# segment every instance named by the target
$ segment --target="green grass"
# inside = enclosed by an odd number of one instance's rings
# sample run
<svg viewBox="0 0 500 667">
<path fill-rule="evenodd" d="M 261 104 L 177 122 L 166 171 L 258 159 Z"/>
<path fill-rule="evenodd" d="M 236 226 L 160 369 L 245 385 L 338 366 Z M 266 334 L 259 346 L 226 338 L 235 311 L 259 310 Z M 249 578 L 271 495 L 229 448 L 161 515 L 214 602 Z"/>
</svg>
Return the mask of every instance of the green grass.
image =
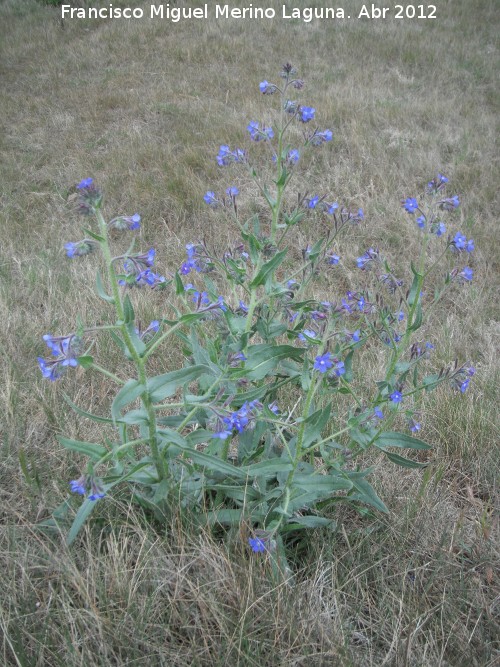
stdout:
<svg viewBox="0 0 500 667">
<path fill-rule="evenodd" d="M 0 115 L 2 128 L 0 291 L 2 385 L 0 581 L 1 664 L 22 666 L 195 665 L 322 665 L 418 667 L 492 667 L 499 658 L 498 497 L 498 278 L 497 163 L 498 73 L 497 8 L 494 0 L 439 2 L 436 21 L 250 22 L 82 21 L 59 21 L 59 10 L 30 0 L 0 2 Z M 43 352 L 42 334 L 72 332 L 78 314 L 90 325 L 110 317 L 94 297 L 95 259 L 72 263 L 63 258 L 62 243 L 80 238 L 80 222 L 74 213 L 73 185 L 90 174 L 104 187 L 107 213 L 142 213 L 141 247 L 156 246 L 165 272 L 180 265 L 185 243 L 205 236 L 222 251 L 236 238 L 233 230 L 202 204 L 205 190 L 222 190 L 233 177 L 246 207 L 262 210 L 248 179 L 217 168 L 214 157 L 221 142 L 242 145 L 248 120 L 272 121 L 267 100 L 257 93 L 259 80 L 273 80 L 285 59 L 294 62 L 307 82 L 303 95 L 316 108 L 320 124 L 334 129 L 334 145 L 320 152 L 304 174 L 303 186 L 365 209 L 366 223 L 340 248 L 346 266 L 370 245 L 383 247 L 407 279 L 408 259 L 416 249 L 415 230 L 400 209 L 399 199 L 416 194 L 437 170 L 447 175 L 463 199 L 454 224 L 476 240 L 474 284 L 448 297 L 422 334 L 435 344 L 437 363 L 471 360 L 479 371 L 469 392 L 461 397 L 442 389 L 431 395 L 422 436 L 435 446 L 425 472 L 393 469 L 377 460 L 376 488 L 392 512 L 386 517 L 361 517 L 340 509 L 338 533 L 317 532 L 291 552 L 296 574 L 294 582 L 273 582 L 265 562 L 249 556 L 238 534 L 226 540 L 195 529 L 174 514 L 164 527 L 149 526 L 140 511 L 119 495 L 105 501 L 75 547 L 65 548 L 60 535 L 40 533 L 34 527 L 67 497 L 67 481 L 77 475 L 79 462 L 56 443 L 56 433 L 93 440 L 102 436 L 98 427 L 79 421 L 60 398 L 61 385 L 42 382 L 35 357 Z M 84 407 L 104 414 L 112 395 L 106 380 L 77 371 L 63 380 L 63 390 Z M 290 254 L 296 254 L 318 231 L 314 224 L 291 237 Z M 143 318 L 163 312 L 166 296 L 154 294 L 140 308 Z M 158 369 L 173 368 L 179 351 L 168 347 L 156 363 Z M 331 298 L 342 293 L 344 286 L 323 280 L 314 289 Z M 118 357 L 104 337 L 97 343 L 101 357 Z M 376 358 L 366 380 L 376 377 Z"/>
</svg>

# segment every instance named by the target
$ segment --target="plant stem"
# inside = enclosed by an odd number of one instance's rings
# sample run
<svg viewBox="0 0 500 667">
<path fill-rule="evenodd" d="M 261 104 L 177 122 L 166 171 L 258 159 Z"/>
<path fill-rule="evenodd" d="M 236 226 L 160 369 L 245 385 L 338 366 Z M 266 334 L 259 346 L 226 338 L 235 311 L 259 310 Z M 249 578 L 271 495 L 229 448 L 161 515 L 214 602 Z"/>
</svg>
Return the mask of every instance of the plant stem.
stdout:
<svg viewBox="0 0 500 667">
<path fill-rule="evenodd" d="M 120 324 L 120 330 L 127 348 L 136 366 L 139 381 L 146 389 L 147 385 L 147 376 L 145 370 L 145 360 L 140 357 L 134 345 L 125 322 L 124 307 L 121 298 L 117 279 L 109 244 L 108 228 L 100 209 L 96 209 L 95 213 L 103 239 L 101 246 L 105 260 L 109 280 L 111 287 L 116 311 Z M 148 415 L 148 421 L 149 441 L 151 452 L 160 481 L 168 476 L 167 462 L 160 456 L 156 434 L 157 430 L 156 417 L 147 388 L 141 396 L 141 400 Z"/>
</svg>

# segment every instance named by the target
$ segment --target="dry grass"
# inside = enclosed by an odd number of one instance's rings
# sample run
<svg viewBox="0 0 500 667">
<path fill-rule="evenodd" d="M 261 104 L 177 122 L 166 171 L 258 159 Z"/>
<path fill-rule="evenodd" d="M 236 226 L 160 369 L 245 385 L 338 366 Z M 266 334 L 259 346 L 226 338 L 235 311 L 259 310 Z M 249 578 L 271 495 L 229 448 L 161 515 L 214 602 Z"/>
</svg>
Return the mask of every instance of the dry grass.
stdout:
<svg viewBox="0 0 500 667">
<path fill-rule="evenodd" d="M 498 466 L 498 252 L 496 139 L 498 50 L 495 1 L 439 0 L 437 21 L 315 23 L 183 22 L 66 21 L 62 28 L 56 11 L 29 0 L 5 0 L 0 4 L 2 165 L 0 292 L 3 421 L 0 490 L 2 500 L 0 625 L 3 636 L 0 663 L 11 666 L 206 665 L 354 665 L 492 667 L 499 656 L 498 526 L 494 523 Z M 89 324 L 110 317 L 93 296 L 95 261 L 72 263 L 63 259 L 62 244 L 81 234 L 71 201 L 72 184 L 91 174 L 105 189 L 107 212 L 142 213 L 141 247 L 156 245 L 163 268 L 179 265 L 185 243 L 205 235 L 221 249 L 231 242 L 234 230 L 202 205 L 206 189 L 223 190 L 231 177 L 243 192 L 250 185 L 245 178 L 217 169 L 213 158 L 220 143 L 241 144 L 248 119 L 272 120 L 266 101 L 255 92 L 260 79 L 272 80 L 280 63 L 293 60 L 307 81 L 306 97 L 317 108 L 320 122 L 335 129 L 334 148 L 320 152 L 303 177 L 309 188 L 364 208 L 367 222 L 341 249 L 346 264 L 369 245 L 383 246 L 403 273 L 415 248 L 414 230 L 400 210 L 398 199 L 415 194 L 437 169 L 449 176 L 463 200 L 456 225 L 476 241 L 474 285 L 449 297 L 424 333 L 435 342 L 438 363 L 471 359 L 479 370 L 470 394 L 458 397 L 442 390 L 430 396 L 424 436 L 435 445 L 431 466 L 423 473 L 380 466 L 376 485 L 392 512 L 387 518 L 360 518 L 343 509 L 340 533 L 319 533 L 294 548 L 295 582 L 273 582 L 265 563 L 249 557 L 235 534 L 225 543 L 172 517 L 166 527 L 150 527 L 126 499 L 109 499 L 73 549 L 65 549 L 58 534 L 44 535 L 32 527 L 67 496 L 66 481 L 77 473 L 76 459 L 60 449 L 54 436 L 60 432 L 91 439 L 100 433 L 76 419 L 61 401 L 58 387 L 41 382 L 34 360 L 42 351 L 41 334 L 73 331 L 77 313 Z M 64 379 L 64 390 L 85 407 L 104 412 L 113 390 L 99 377 L 78 372 Z M 158 293 L 139 306 L 145 320 L 162 311 L 166 298 Z M 294 253 L 313 236 L 315 226 L 298 231 L 289 252 Z M 178 351 L 170 348 L 157 363 L 159 369 L 173 366 Z M 326 281 L 315 288 L 332 298 L 342 287 Z M 103 337 L 97 347 L 102 358 L 116 354 Z M 256 206 L 247 189 L 247 206 Z"/>
</svg>

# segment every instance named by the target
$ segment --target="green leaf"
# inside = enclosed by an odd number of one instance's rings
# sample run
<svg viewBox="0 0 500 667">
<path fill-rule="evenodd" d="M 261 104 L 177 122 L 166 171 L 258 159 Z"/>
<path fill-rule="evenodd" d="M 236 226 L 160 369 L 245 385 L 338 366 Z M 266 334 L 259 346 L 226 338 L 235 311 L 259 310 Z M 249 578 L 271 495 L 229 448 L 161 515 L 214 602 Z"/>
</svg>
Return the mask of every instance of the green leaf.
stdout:
<svg viewBox="0 0 500 667">
<path fill-rule="evenodd" d="M 419 299 L 420 294 L 417 294 L 418 285 L 421 277 L 412 264 L 411 265 L 411 269 L 414 275 L 414 278 L 408 296 L 408 303 L 410 307 L 414 305 L 416 299 Z"/>
<path fill-rule="evenodd" d="M 376 446 L 381 448 L 388 447 L 407 448 L 421 450 L 428 450 L 433 448 L 430 445 L 417 438 L 402 433 L 394 432 L 382 432 L 374 443 Z"/>
<path fill-rule="evenodd" d="M 133 323 L 135 319 L 135 313 L 129 296 L 126 295 L 123 302 L 124 316 L 124 320 L 125 324 Z"/>
<path fill-rule="evenodd" d="M 225 525 L 239 525 L 243 515 L 243 511 L 240 509 L 224 509 L 216 511 L 207 512 L 197 516 L 198 521 L 203 524 L 210 525 L 218 524 Z"/>
<path fill-rule="evenodd" d="M 267 280 L 274 272 L 277 268 L 283 262 L 288 250 L 286 249 L 282 251 L 277 253 L 266 263 L 262 267 L 255 278 L 251 282 L 249 286 L 250 288 L 254 288 L 264 284 Z"/>
<path fill-rule="evenodd" d="M 324 517 L 309 515 L 304 516 L 297 516 L 291 517 L 285 531 L 303 528 L 310 528 L 329 527 L 334 530 L 337 526 L 337 522 L 335 520 Z"/>
<path fill-rule="evenodd" d="M 143 408 L 138 409 L 134 409 L 129 411 L 120 417 L 120 422 L 125 424 L 132 425 L 137 425 L 149 422 L 148 412 Z"/>
<path fill-rule="evenodd" d="M 72 402 L 70 398 L 66 394 L 62 393 L 63 398 L 74 411 L 79 415 L 86 418 L 90 419 L 95 422 L 100 423 L 115 424 L 115 420 L 108 418 L 102 417 L 89 412 L 85 411 Z"/>
<path fill-rule="evenodd" d="M 178 272 L 176 270 L 175 277 L 175 281 L 176 295 L 180 295 L 185 293 L 185 287 L 180 276 Z"/>
<path fill-rule="evenodd" d="M 101 243 L 105 241 L 105 239 L 101 236 L 97 234 L 91 230 L 87 229 L 82 230 L 91 238 Z"/>
<path fill-rule="evenodd" d="M 154 377 L 147 381 L 147 386 L 152 402 L 159 402 L 175 394 L 180 385 L 181 387 L 205 374 L 213 375 L 212 369 L 205 365 L 194 365 Z"/>
<path fill-rule="evenodd" d="M 74 440 L 57 435 L 57 439 L 61 445 L 68 449 L 81 453 L 89 457 L 94 461 L 98 461 L 107 453 L 107 449 L 100 444 Z"/>
<path fill-rule="evenodd" d="M 300 360 L 304 350 L 287 345 L 273 346 L 269 344 L 260 344 L 249 347 L 247 351 L 247 360 L 244 365 L 244 369 L 236 369 L 232 375 L 234 377 L 245 377 L 250 380 L 261 380 L 270 374 L 281 359 L 290 359 Z"/>
<path fill-rule="evenodd" d="M 295 474 L 293 480 L 293 484 L 308 492 L 317 492 L 318 496 L 327 493 L 327 494 L 342 490 L 351 490 L 354 484 L 348 479 L 333 475 L 307 474 L 303 475 L 299 474 Z"/>
<path fill-rule="evenodd" d="M 130 378 L 116 395 L 111 406 L 111 414 L 114 422 L 121 421 L 121 411 L 123 407 L 137 399 L 146 391 L 146 387 L 136 380 Z"/>
<path fill-rule="evenodd" d="M 434 374 L 429 376 L 428 376 L 423 379 L 423 385 L 425 389 L 425 391 L 429 392 L 436 388 L 437 384 L 438 384 L 440 379 L 441 379 L 439 374 Z"/>
<path fill-rule="evenodd" d="M 355 473 L 353 474 L 346 473 L 351 481 L 354 488 L 358 493 L 352 493 L 348 495 L 348 499 L 353 499 L 360 500 L 366 504 L 370 505 L 383 512 L 388 513 L 388 509 L 381 499 L 380 499 L 371 485 L 363 478 Z"/>
<path fill-rule="evenodd" d="M 288 472 L 293 469 L 293 464 L 283 459 L 274 458 L 266 460 L 247 466 L 241 467 L 241 470 L 247 472 L 250 477 L 263 477 L 269 479 L 273 478 L 279 473 Z"/>
<path fill-rule="evenodd" d="M 68 546 L 72 544 L 86 520 L 95 507 L 98 501 L 91 501 L 87 497 L 79 508 L 74 519 L 70 529 L 66 538 L 66 543 Z"/>
<path fill-rule="evenodd" d="M 125 324 L 128 333 L 135 350 L 140 357 L 143 355 L 146 350 L 146 345 L 137 333 L 134 321 L 133 319 Z M 128 348 L 126 352 L 129 352 Z"/>
<path fill-rule="evenodd" d="M 392 452 L 388 452 L 384 450 L 384 452 L 388 459 L 393 463 L 406 468 L 425 468 L 429 465 L 426 463 L 420 463 L 406 458 Z"/>
<path fill-rule="evenodd" d="M 417 330 L 421 327 L 423 318 L 421 302 L 420 300 L 417 304 L 415 313 L 415 317 L 414 321 L 412 325 L 409 329 L 409 331 L 413 331 L 412 332 Z"/>
<path fill-rule="evenodd" d="M 96 289 L 98 296 L 107 302 L 114 304 L 114 298 L 106 293 L 102 281 L 101 277 L 99 272 L 97 272 L 96 277 Z"/>
<path fill-rule="evenodd" d="M 89 355 L 84 355 L 82 356 L 77 357 L 77 361 L 80 366 L 85 369 L 90 369 L 93 363 L 93 357 Z"/>
</svg>

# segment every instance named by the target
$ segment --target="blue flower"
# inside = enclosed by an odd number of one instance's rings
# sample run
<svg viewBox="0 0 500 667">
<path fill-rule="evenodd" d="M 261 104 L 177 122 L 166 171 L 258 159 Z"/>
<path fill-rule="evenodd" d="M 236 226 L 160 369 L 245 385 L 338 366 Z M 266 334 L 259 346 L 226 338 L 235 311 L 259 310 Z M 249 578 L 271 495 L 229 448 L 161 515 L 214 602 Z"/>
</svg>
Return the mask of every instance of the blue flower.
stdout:
<svg viewBox="0 0 500 667">
<path fill-rule="evenodd" d="M 331 255 L 327 256 L 327 263 L 331 265 L 338 265 L 341 257 L 336 254 L 332 253 Z"/>
<path fill-rule="evenodd" d="M 269 83 L 267 80 L 265 80 L 259 84 L 259 88 L 261 93 L 266 95 L 270 95 L 275 93 L 278 87 L 274 84 Z"/>
<path fill-rule="evenodd" d="M 319 201 L 319 196 L 314 196 L 308 200 L 308 208 L 310 209 L 315 209 Z"/>
<path fill-rule="evenodd" d="M 466 244 L 465 249 L 468 253 L 469 253 L 473 252 L 475 248 L 473 239 L 469 239 Z"/>
<path fill-rule="evenodd" d="M 361 337 L 361 331 L 358 329 L 352 333 L 351 337 L 354 342 L 359 342 Z"/>
<path fill-rule="evenodd" d="M 247 127 L 249 133 L 252 140 L 257 142 L 263 140 L 268 140 L 274 138 L 274 133 L 271 127 L 267 127 L 263 126 L 260 128 L 258 121 L 251 121 Z"/>
<path fill-rule="evenodd" d="M 311 107 L 303 106 L 301 105 L 298 110 L 299 118 L 303 123 L 309 122 L 310 121 L 314 119 L 315 111 L 315 109 Z"/>
<path fill-rule="evenodd" d="M 226 194 L 232 198 L 236 197 L 239 193 L 239 190 L 235 187 L 234 186 L 232 187 L 227 188 L 226 193 Z"/>
<path fill-rule="evenodd" d="M 460 250 L 465 249 L 467 241 L 466 237 L 463 233 L 459 232 L 457 232 L 453 240 L 453 243 L 456 248 Z"/>
<path fill-rule="evenodd" d="M 91 187 L 93 183 L 93 179 L 91 178 L 85 178 L 75 187 L 80 190 L 85 189 Z"/>
<path fill-rule="evenodd" d="M 219 203 L 219 201 L 213 191 L 207 191 L 205 195 L 204 196 L 204 201 L 210 206 L 215 208 Z"/>
<path fill-rule="evenodd" d="M 460 385 L 460 391 L 461 393 L 465 393 L 470 383 L 470 379 L 468 378 L 466 378 Z"/>
<path fill-rule="evenodd" d="M 222 431 L 212 434 L 212 438 L 217 438 L 222 440 L 226 440 L 228 438 L 232 436 L 232 431 L 222 430 Z"/>
<path fill-rule="evenodd" d="M 316 338 L 316 332 L 312 330 L 310 330 L 304 329 L 303 333 L 299 333 L 298 336 L 299 339 L 304 342 L 307 342 L 306 335 L 310 338 Z"/>
<path fill-rule="evenodd" d="M 337 361 L 336 364 L 334 371 L 335 376 L 339 377 L 345 374 L 346 372 L 344 362 L 340 361 Z"/>
<path fill-rule="evenodd" d="M 245 162 L 245 152 L 240 149 L 235 149 L 233 152 L 228 145 L 221 145 L 216 160 L 219 166 L 227 166 L 232 163 L 241 163 Z"/>
<path fill-rule="evenodd" d="M 418 226 L 420 229 L 424 229 L 425 227 L 425 223 L 426 219 L 424 215 L 423 215 L 416 218 L 416 222 Z"/>
<path fill-rule="evenodd" d="M 328 371 L 333 365 L 330 353 L 325 353 L 327 354 L 315 356 L 314 369 L 320 371 L 318 372 L 324 373 Z"/>
<path fill-rule="evenodd" d="M 69 258 L 73 258 L 83 256 L 89 254 L 94 251 L 97 245 L 95 241 L 87 239 L 77 242 L 67 242 L 64 246 L 66 253 Z"/>
<path fill-rule="evenodd" d="M 392 402 L 396 404 L 400 403 L 402 400 L 402 394 L 398 391 L 394 391 L 389 397 Z"/>
<path fill-rule="evenodd" d="M 70 481 L 70 489 L 72 493 L 76 493 L 81 495 L 85 495 L 86 491 L 86 479 L 87 481 L 86 475 L 82 475 L 79 479 Z"/>
<path fill-rule="evenodd" d="M 473 270 L 469 267 L 465 267 L 459 274 L 459 276 L 463 278 L 464 280 L 468 282 L 472 281 L 473 277 Z"/>
<path fill-rule="evenodd" d="M 53 360 L 49 361 L 44 360 L 42 357 L 37 357 L 40 369 L 43 377 L 51 381 L 55 381 L 61 376 L 60 372 L 58 368 L 58 362 Z"/>
<path fill-rule="evenodd" d="M 378 406 L 374 408 L 374 414 L 373 416 L 378 419 L 382 420 L 384 419 L 384 415 L 383 412 L 380 407 L 378 407 Z"/>
<path fill-rule="evenodd" d="M 357 258 L 357 266 L 362 270 L 369 268 L 370 264 L 374 261 L 378 259 L 378 250 L 371 248 L 362 255 L 362 256 Z"/>
<path fill-rule="evenodd" d="M 300 153 L 297 149 L 294 149 L 290 150 L 287 157 L 287 161 L 289 164 L 293 164 L 297 163 L 300 157 Z"/>
<path fill-rule="evenodd" d="M 84 474 L 79 479 L 70 481 L 69 483 L 71 492 L 81 495 L 87 495 L 88 500 L 94 501 L 104 497 L 106 494 L 101 480 L 91 475 Z"/>
<path fill-rule="evenodd" d="M 333 203 L 329 203 L 325 204 L 325 209 L 327 214 L 332 215 L 336 212 L 335 211 L 339 208 L 339 206 L 337 202 L 331 202 Z"/>
<path fill-rule="evenodd" d="M 417 200 L 413 198 L 410 197 L 405 200 L 402 201 L 402 204 L 406 211 L 411 214 L 415 213 L 418 209 L 419 208 Z"/>
<path fill-rule="evenodd" d="M 258 553 L 265 552 L 266 550 L 266 546 L 264 541 L 260 538 L 248 538 L 248 542 L 253 552 Z"/>
<path fill-rule="evenodd" d="M 330 141 L 332 141 L 333 137 L 332 131 L 328 129 L 323 131 L 315 130 L 311 137 L 308 139 L 309 143 L 315 146 L 318 146 Z"/>
<path fill-rule="evenodd" d="M 433 223 L 431 227 L 431 233 L 434 233 L 437 237 L 441 237 L 446 231 L 446 227 L 443 222 L 436 222 L 438 223 Z"/>
<path fill-rule="evenodd" d="M 452 196 L 454 197 L 442 199 L 439 203 L 439 205 L 442 210 L 451 211 L 459 207 L 460 201 L 458 195 Z"/>
</svg>

